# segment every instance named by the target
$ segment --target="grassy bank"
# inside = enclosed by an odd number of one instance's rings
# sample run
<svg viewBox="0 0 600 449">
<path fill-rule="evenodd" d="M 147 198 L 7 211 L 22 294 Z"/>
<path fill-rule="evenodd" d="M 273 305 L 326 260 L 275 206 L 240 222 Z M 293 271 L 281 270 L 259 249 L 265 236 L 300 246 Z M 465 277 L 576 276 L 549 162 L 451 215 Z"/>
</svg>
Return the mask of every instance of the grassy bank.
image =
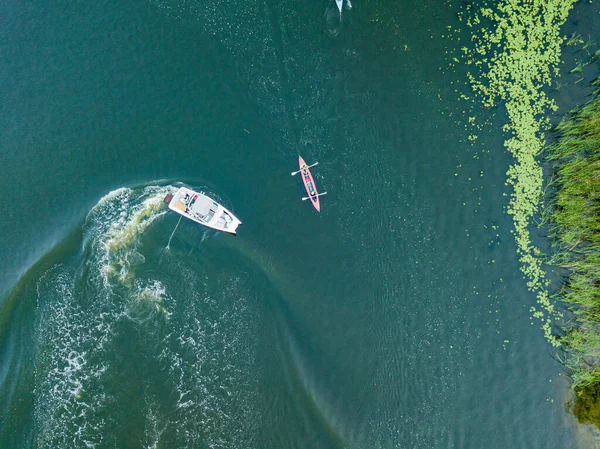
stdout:
<svg viewBox="0 0 600 449">
<path fill-rule="evenodd" d="M 597 91 L 593 100 L 577 113 L 562 121 L 557 127 L 558 139 L 549 149 L 548 155 L 554 166 L 553 179 L 555 187 L 551 200 L 551 232 L 556 248 L 554 264 L 568 271 L 564 284 L 557 297 L 569 305 L 572 313 L 572 319 L 566 323 L 565 334 L 561 339 L 569 356 L 564 361 L 570 370 L 576 392 L 588 394 L 600 390 L 600 95 Z"/>
</svg>

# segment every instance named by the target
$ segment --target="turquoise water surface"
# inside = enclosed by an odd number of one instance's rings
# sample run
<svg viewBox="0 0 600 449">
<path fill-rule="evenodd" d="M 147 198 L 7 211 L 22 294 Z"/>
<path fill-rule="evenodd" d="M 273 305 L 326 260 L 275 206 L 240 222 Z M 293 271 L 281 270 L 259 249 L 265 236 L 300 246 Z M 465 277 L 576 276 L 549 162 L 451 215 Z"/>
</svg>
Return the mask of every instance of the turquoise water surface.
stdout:
<svg viewBox="0 0 600 449">
<path fill-rule="evenodd" d="M 0 5 L 2 42 L 0 132 L 0 249 L 2 292 L 0 326 L 0 447 L 83 448 L 547 448 L 590 447 L 588 432 L 564 408 L 571 395 L 561 367 L 528 310 L 535 302 L 520 273 L 506 205 L 505 173 L 512 160 L 503 150 L 503 109 L 480 109 L 458 99 L 465 88 L 465 69 L 450 65 L 460 43 L 447 37 L 447 26 L 460 30 L 459 2 L 409 1 L 394 5 L 355 2 L 340 21 L 334 2 L 226 2 L 186 0 L 67 2 L 34 0 Z M 216 233 L 184 219 L 166 248 L 179 218 L 163 205 L 163 196 L 183 185 L 205 192 L 234 212 L 243 222 L 236 237 Z M 305 201 L 301 180 L 291 177 L 300 154 L 309 162 L 320 161 L 312 172 L 323 196 L 320 215 Z M 594 33 L 594 5 L 577 5 L 564 32 Z M 590 92 L 585 86 L 556 93 L 562 108 L 572 108 Z M 470 143 L 469 113 L 486 123 L 475 146 Z M 469 29 L 452 35 L 467 42 Z"/>
</svg>

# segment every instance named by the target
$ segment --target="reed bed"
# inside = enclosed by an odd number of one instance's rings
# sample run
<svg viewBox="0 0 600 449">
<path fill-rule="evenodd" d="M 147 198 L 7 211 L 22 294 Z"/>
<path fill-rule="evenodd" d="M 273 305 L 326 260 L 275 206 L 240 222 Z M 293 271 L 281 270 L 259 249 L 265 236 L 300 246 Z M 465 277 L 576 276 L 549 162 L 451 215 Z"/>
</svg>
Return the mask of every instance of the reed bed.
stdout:
<svg viewBox="0 0 600 449">
<path fill-rule="evenodd" d="M 565 270 L 565 280 L 556 297 L 567 304 L 572 314 L 564 329 L 564 334 L 560 340 L 568 354 L 564 361 L 570 372 L 576 393 L 600 390 L 600 92 L 597 91 L 592 101 L 583 108 L 565 119 L 557 127 L 557 140 L 548 148 L 548 158 L 553 164 L 553 181 L 554 187 L 550 201 L 550 230 L 555 248 L 552 263 Z"/>
</svg>

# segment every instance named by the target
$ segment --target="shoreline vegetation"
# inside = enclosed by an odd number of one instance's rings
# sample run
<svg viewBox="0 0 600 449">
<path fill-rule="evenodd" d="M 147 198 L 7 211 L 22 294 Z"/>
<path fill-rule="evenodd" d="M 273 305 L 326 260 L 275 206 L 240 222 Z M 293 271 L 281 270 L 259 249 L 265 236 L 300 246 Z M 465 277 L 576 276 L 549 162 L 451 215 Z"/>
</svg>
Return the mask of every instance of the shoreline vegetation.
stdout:
<svg viewBox="0 0 600 449">
<path fill-rule="evenodd" d="M 572 317 L 564 326 L 564 334 L 560 340 L 566 352 L 563 362 L 571 375 L 576 396 L 574 403 L 574 413 L 581 423 L 594 423 L 600 428 L 600 90 L 597 89 L 592 100 L 577 112 L 562 120 L 556 128 L 557 140 L 548 148 L 548 160 L 552 162 L 554 187 L 549 204 L 550 233 L 555 249 L 551 263 L 565 270 L 563 286 L 556 294 L 557 298 L 567 304 Z M 600 84 L 600 77 L 594 83 L 597 88 Z"/>
<path fill-rule="evenodd" d="M 557 109 L 555 102 L 547 96 L 546 91 L 552 84 L 553 78 L 559 75 L 561 46 L 565 39 L 559 32 L 576 0 L 501 0 L 492 8 L 483 6 L 474 12 L 467 6 L 467 24 L 473 31 L 474 49 L 462 48 L 468 63 L 480 72 L 478 77 L 469 74 L 469 83 L 485 107 L 492 107 L 500 103 L 504 105 L 509 119 L 502 129 L 511 136 L 505 141 L 505 149 L 513 156 L 513 163 L 507 171 L 507 184 L 513 188 L 506 211 L 513 217 L 514 233 L 520 265 L 529 290 L 535 293 L 538 307 L 531 307 L 532 318 L 539 319 L 547 340 L 555 347 L 561 346 L 559 340 L 552 332 L 552 323 L 563 316 L 556 310 L 548 292 L 549 282 L 542 267 L 544 263 L 543 254 L 531 241 L 529 228 L 538 211 L 543 194 L 543 169 L 537 158 L 545 147 L 545 131 L 549 129 L 548 113 Z"/>
<path fill-rule="evenodd" d="M 595 83 L 597 90 L 592 101 L 580 110 L 563 119 L 556 128 L 556 140 L 542 157 L 545 146 L 545 134 L 550 128 L 548 113 L 557 110 L 556 103 L 546 95 L 559 71 L 561 47 L 566 39 L 559 32 L 576 0 L 501 0 L 493 9 L 484 6 L 473 12 L 467 5 L 467 25 L 473 29 L 473 49 L 462 48 L 469 65 L 479 71 L 477 76 L 469 74 L 469 83 L 486 108 L 503 103 L 509 120 L 502 129 L 510 135 L 504 146 L 513 158 L 513 163 L 507 172 L 507 183 L 512 189 L 507 211 L 513 218 L 515 239 L 521 268 L 529 290 L 535 293 L 538 307 L 531 307 L 532 317 L 539 319 L 546 338 L 550 344 L 564 351 L 561 360 L 570 375 L 575 396 L 570 405 L 580 423 L 593 423 L 600 429 L 600 77 Z M 552 164 L 552 191 L 549 195 L 549 208 L 545 214 L 549 221 L 554 253 L 549 261 L 531 241 L 529 229 L 544 197 L 544 175 L 539 159 L 544 158 Z M 546 264 L 561 268 L 564 274 L 562 285 L 552 298 L 549 293 L 549 281 L 542 266 Z M 557 301 L 565 304 L 568 316 L 564 317 L 554 306 Z M 559 329 L 559 335 L 552 332 L 553 327 Z"/>
</svg>

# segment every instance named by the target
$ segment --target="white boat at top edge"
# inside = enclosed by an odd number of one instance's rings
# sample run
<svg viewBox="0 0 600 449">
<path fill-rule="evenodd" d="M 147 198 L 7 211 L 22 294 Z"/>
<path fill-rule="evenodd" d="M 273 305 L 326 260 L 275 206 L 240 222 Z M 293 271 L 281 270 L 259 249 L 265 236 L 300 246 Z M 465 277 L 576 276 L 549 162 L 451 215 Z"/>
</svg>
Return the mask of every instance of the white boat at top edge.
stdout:
<svg viewBox="0 0 600 449">
<path fill-rule="evenodd" d="M 343 8 L 343 0 L 335 0 L 336 3 L 339 11 L 341 15 Z"/>
<path fill-rule="evenodd" d="M 167 195 L 164 200 L 170 209 L 198 223 L 217 230 L 235 234 L 238 226 L 243 223 L 224 207 L 209 197 L 203 194 L 184 187 L 181 187 L 176 193 Z"/>
</svg>

